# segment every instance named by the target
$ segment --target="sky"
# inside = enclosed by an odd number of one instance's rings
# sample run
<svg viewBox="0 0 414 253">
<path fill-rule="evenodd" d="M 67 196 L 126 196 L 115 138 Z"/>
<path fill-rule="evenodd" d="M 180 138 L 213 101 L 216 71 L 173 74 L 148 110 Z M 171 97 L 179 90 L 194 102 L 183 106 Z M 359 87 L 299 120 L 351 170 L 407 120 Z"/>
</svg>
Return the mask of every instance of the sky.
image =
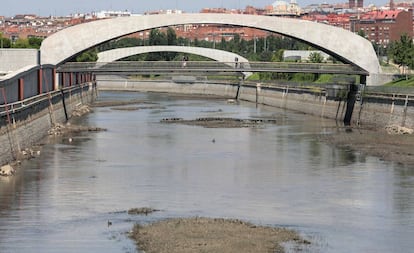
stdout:
<svg viewBox="0 0 414 253">
<path fill-rule="evenodd" d="M 150 10 L 155 10 L 178 9 L 187 12 L 198 12 L 203 8 L 217 8 L 221 7 L 229 9 L 243 9 L 248 5 L 256 7 L 264 7 L 271 4 L 276 0 L 1 0 L 0 16 L 10 17 L 19 14 L 35 14 L 41 16 L 64 16 L 77 13 L 89 13 L 104 10 L 129 11 L 133 13 L 141 14 Z M 347 2 L 347 0 L 297 0 L 297 3 L 301 6 L 317 3 L 330 3 Z M 372 3 L 378 6 L 385 4 L 389 0 L 364 0 L 364 5 Z"/>
</svg>

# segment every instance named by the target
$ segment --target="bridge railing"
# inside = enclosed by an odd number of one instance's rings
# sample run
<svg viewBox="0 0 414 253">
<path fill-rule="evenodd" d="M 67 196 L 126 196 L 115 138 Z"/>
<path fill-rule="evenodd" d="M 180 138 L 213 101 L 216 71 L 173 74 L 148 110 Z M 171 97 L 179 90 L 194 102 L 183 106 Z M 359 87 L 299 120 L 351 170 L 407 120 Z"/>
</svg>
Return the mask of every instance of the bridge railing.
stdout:
<svg viewBox="0 0 414 253">
<path fill-rule="evenodd" d="M 79 92 L 85 91 L 89 89 L 89 83 L 84 83 L 75 86 L 67 87 L 63 88 L 59 90 L 51 91 L 27 98 L 21 101 L 14 102 L 0 105 L 0 128 L 12 122 L 11 117 L 16 120 L 19 119 L 23 119 L 29 116 L 35 110 L 39 111 L 53 104 L 60 102 L 60 98 L 64 95 L 70 94 L 72 95 Z"/>
<path fill-rule="evenodd" d="M 107 62 L 109 63 L 101 62 L 96 63 L 94 62 L 68 62 L 61 66 L 56 70 L 59 72 L 65 72 L 88 71 L 97 72 L 114 71 L 118 70 L 122 71 L 126 71 L 155 70 L 168 70 L 175 69 L 173 70 L 186 69 L 186 70 L 193 69 L 206 69 L 221 68 L 225 68 L 232 69 L 225 62 L 201 61 L 135 61 L 117 61 L 115 62 Z"/>
<path fill-rule="evenodd" d="M 282 62 L 227 62 L 205 61 L 119 61 L 106 63 L 86 62 L 69 62 L 62 65 L 56 70 L 59 72 L 92 72 L 96 73 L 115 72 L 148 72 L 192 72 L 215 72 L 219 71 L 224 72 L 280 72 L 295 73 L 299 72 L 306 73 L 330 73 L 347 74 L 368 75 L 367 72 L 355 66 L 347 64 L 306 63 Z"/>
</svg>

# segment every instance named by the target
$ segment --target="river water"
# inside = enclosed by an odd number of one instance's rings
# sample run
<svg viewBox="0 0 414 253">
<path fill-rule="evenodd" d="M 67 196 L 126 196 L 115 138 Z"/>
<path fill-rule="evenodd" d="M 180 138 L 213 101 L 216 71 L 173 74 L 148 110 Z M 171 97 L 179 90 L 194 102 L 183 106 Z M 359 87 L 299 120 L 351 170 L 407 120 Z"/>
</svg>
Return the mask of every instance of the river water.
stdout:
<svg viewBox="0 0 414 253">
<path fill-rule="evenodd" d="M 334 122 L 274 108 L 257 107 L 251 103 L 229 104 L 223 99 L 218 100 L 172 97 L 165 94 L 104 92 L 100 94 L 99 100 L 127 100 L 136 99 L 154 102 L 138 105 L 140 110 L 124 111 L 101 107 L 81 119 L 79 123 L 107 128 L 107 132 L 85 133 L 45 144 L 39 158 L 24 162 L 16 177 L 0 179 L 0 252 L 14 253 L 25 252 L 137 252 L 136 247 L 126 234 L 136 222 L 145 223 L 164 218 L 201 216 L 243 219 L 261 225 L 280 226 L 294 229 L 313 243 L 301 252 L 376 252 L 414 252 L 414 169 L 387 162 L 352 151 L 332 147 L 318 141 L 318 134 L 331 134 L 336 131 Z M 277 123 L 254 128 L 215 128 L 161 123 L 160 119 L 173 117 L 192 119 L 201 117 L 274 118 Z M 127 215 L 126 210 L 136 207 L 151 207 L 161 210 L 148 216 Z M 287 252 L 295 252 L 295 247 L 287 246 Z"/>
</svg>

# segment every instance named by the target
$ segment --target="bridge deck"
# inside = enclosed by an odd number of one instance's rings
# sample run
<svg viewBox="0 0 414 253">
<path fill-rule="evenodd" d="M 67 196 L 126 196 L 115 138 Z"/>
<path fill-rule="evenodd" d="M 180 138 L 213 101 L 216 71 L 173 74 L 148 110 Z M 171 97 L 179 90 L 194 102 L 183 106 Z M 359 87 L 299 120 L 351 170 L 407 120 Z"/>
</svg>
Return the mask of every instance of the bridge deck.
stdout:
<svg viewBox="0 0 414 253">
<path fill-rule="evenodd" d="M 306 63 L 272 62 L 259 62 L 239 63 L 233 62 L 229 63 L 208 61 L 193 61 L 189 62 L 169 61 L 137 61 L 119 62 L 102 63 L 89 62 L 81 63 L 69 62 L 62 65 L 57 69 L 57 72 L 86 72 L 98 74 L 128 74 L 175 73 L 229 73 L 252 72 L 268 72 L 291 73 L 304 73 L 327 74 L 367 75 L 366 71 L 348 64 L 324 64 Z"/>
</svg>

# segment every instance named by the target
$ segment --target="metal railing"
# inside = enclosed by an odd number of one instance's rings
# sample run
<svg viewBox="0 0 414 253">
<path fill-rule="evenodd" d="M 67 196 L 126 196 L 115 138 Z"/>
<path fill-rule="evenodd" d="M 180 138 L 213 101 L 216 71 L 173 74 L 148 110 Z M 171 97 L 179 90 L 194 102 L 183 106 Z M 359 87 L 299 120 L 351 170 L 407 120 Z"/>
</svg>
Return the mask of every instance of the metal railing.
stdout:
<svg viewBox="0 0 414 253">
<path fill-rule="evenodd" d="M 7 121 L 10 121 L 9 115 L 16 114 L 29 108 L 32 108 L 45 102 L 46 101 L 50 101 L 46 104 L 48 105 L 57 99 L 57 98 L 62 96 L 62 90 L 65 94 L 79 90 L 80 90 L 90 86 L 87 83 L 78 85 L 64 88 L 60 90 L 52 91 L 38 95 L 27 98 L 23 100 L 11 103 L 5 104 L 0 105 L 0 118 L 8 118 Z M 0 122 L 0 126 L 2 126 L 4 122 Z M 11 122 L 6 122 L 9 123 Z"/>
<path fill-rule="evenodd" d="M 226 62 L 204 61 L 191 61 L 187 62 L 173 61 L 118 61 L 109 63 L 83 62 L 69 62 L 62 65 L 57 69 L 57 72 L 89 72 L 97 74 L 116 73 L 167 73 L 176 72 L 180 73 L 187 72 L 230 72 L 234 73 L 239 72 L 273 72 L 296 73 L 316 73 L 320 74 L 324 73 L 337 74 L 362 75 L 368 75 L 367 72 L 355 66 L 349 64 L 301 63 L 279 62 Z"/>
</svg>

